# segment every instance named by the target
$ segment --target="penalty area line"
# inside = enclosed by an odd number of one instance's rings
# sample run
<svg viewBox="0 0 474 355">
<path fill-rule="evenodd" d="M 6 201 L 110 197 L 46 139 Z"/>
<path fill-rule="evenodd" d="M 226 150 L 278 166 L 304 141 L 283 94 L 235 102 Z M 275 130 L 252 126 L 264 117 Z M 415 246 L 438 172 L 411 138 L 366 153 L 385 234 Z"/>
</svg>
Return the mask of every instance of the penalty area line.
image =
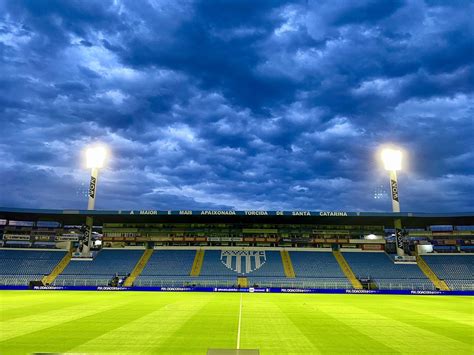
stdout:
<svg viewBox="0 0 474 355">
<path fill-rule="evenodd" d="M 240 297 L 239 315 L 238 325 L 237 342 L 237 350 L 240 349 L 240 341 L 241 327 L 242 309 L 242 296 L 243 294 L 241 292 Z"/>
</svg>

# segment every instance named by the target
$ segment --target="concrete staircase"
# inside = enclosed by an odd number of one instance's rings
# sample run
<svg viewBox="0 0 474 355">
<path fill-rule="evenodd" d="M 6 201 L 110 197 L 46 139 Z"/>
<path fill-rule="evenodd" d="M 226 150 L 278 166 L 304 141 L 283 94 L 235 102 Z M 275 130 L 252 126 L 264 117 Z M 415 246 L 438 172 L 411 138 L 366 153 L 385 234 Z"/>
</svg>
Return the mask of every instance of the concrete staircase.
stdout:
<svg viewBox="0 0 474 355">
<path fill-rule="evenodd" d="M 285 274 L 287 278 L 295 278 L 296 276 L 294 270 L 289 253 L 285 250 L 281 250 L 280 252 L 284 269 Z"/>
<path fill-rule="evenodd" d="M 429 266 L 419 254 L 417 257 L 417 263 L 419 267 L 422 271 L 430 280 L 437 289 L 445 291 L 449 291 L 450 290 L 448 286 L 444 280 L 440 280 L 437 276 L 431 269 Z"/>
<path fill-rule="evenodd" d="M 72 250 L 70 250 L 61 260 L 55 267 L 51 272 L 49 275 L 45 276 L 42 278 L 42 282 L 44 285 L 48 285 L 53 283 L 57 276 L 66 268 L 70 261 L 72 256 Z"/>
<path fill-rule="evenodd" d="M 354 288 L 355 289 L 361 289 L 363 288 L 361 283 L 360 282 L 355 276 L 353 272 L 348 263 L 340 251 L 333 251 L 333 255 L 334 255 L 341 269 Z"/>
<path fill-rule="evenodd" d="M 153 253 L 153 249 L 146 249 L 142 255 L 132 271 L 125 281 L 123 285 L 123 286 L 127 287 L 131 287 L 133 284 L 136 278 L 140 275 L 147 263 Z"/>
<path fill-rule="evenodd" d="M 199 276 L 200 274 L 204 258 L 205 252 L 204 250 L 200 249 L 201 250 L 197 250 L 196 253 L 192 268 L 190 274 L 190 276 Z"/>
</svg>

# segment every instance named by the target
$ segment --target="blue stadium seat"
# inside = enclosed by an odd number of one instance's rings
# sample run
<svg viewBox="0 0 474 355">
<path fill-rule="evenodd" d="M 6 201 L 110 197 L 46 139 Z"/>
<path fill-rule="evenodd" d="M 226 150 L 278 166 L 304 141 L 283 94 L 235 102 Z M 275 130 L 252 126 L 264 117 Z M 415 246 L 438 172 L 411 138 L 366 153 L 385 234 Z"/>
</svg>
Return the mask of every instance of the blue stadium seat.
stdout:
<svg viewBox="0 0 474 355">
<path fill-rule="evenodd" d="M 155 250 L 149 260 L 142 272 L 137 278 L 134 283 L 135 286 L 142 286 L 179 287 L 193 284 L 193 277 L 190 276 L 190 272 L 193 264 L 196 252 L 195 250 Z"/>
<path fill-rule="evenodd" d="M 402 289 L 425 290 L 434 290 L 434 286 L 428 278 L 427 278 L 416 264 L 395 264 L 387 254 L 382 252 L 344 252 L 343 254 L 357 278 L 365 278 L 373 280 L 377 284 L 380 289 Z"/>
<path fill-rule="evenodd" d="M 204 256 L 201 272 L 199 276 L 189 276 L 196 252 L 193 250 L 156 250 L 145 268 L 141 274 L 135 281 L 134 286 L 182 286 L 191 285 L 212 287 L 225 286 L 233 286 L 237 284 L 237 277 L 242 276 L 251 276 L 259 280 L 264 279 L 280 278 L 285 279 L 283 268 L 279 251 L 265 251 L 265 262 L 263 259 L 260 267 L 256 269 L 256 264 L 255 259 L 249 260 L 251 268 L 248 272 L 236 273 L 236 258 L 234 257 L 230 267 L 226 267 L 226 259 L 222 257 L 222 251 L 218 250 L 206 250 Z M 240 262 L 245 263 L 245 259 L 243 256 Z"/>
<path fill-rule="evenodd" d="M 214 277 L 219 276 L 223 277 L 225 276 L 229 279 L 231 279 L 235 281 L 238 274 L 234 271 L 226 267 L 221 261 L 221 250 L 206 250 L 205 253 L 202 267 L 201 271 L 200 276 L 210 276 Z"/>
<path fill-rule="evenodd" d="M 169 276 L 174 275 L 189 276 L 192 267 L 196 252 L 195 250 L 155 250 L 147 263 L 140 276 L 168 275 Z"/>
<path fill-rule="evenodd" d="M 281 256 L 279 251 L 266 251 L 265 254 L 266 257 L 265 262 L 261 266 L 261 267 L 249 273 L 248 276 L 253 278 L 257 277 L 274 278 L 285 278 L 285 275 L 283 266 Z"/>
<path fill-rule="evenodd" d="M 123 276 L 127 275 L 131 272 L 143 253 L 143 250 L 134 250 L 120 249 L 116 250 L 110 249 L 104 249 L 98 253 L 96 257 L 91 261 L 81 260 L 71 260 L 67 267 L 63 271 L 54 281 L 53 285 L 59 285 L 104 286 L 108 284 L 115 274 Z"/>
<path fill-rule="evenodd" d="M 346 278 L 332 252 L 318 252 L 296 251 L 289 252 L 292 262 L 296 277 L 294 281 L 302 285 L 307 288 L 340 288 L 349 289 L 353 287 L 347 278 Z M 285 282 L 289 282 L 288 278 Z M 295 286 L 298 287 L 304 287 L 302 286 Z"/>
<path fill-rule="evenodd" d="M 436 275 L 441 279 L 445 281 L 452 290 L 474 290 L 474 255 L 423 255 L 422 257 Z"/>
<path fill-rule="evenodd" d="M 50 274 L 53 269 L 66 254 L 66 251 L 53 251 L 31 250 L 0 250 L 0 284 L 19 285 L 26 285 L 33 280 L 41 280 L 43 276 Z"/>
</svg>

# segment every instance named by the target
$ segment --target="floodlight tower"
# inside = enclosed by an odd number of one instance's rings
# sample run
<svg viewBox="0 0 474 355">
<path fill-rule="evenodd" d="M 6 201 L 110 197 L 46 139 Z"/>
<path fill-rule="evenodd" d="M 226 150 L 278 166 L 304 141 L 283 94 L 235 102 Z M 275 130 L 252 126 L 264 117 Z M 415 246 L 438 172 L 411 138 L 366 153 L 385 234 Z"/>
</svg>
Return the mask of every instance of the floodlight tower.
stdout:
<svg viewBox="0 0 474 355">
<path fill-rule="evenodd" d="M 94 146 L 86 149 L 86 167 L 91 170 L 91 175 L 88 195 L 89 195 L 88 201 L 88 205 L 87 209 L 92 210 L 95 208 L 96 192 L 98 180 L 99 169 L 103 167 L 107 156 L 107 149 L 103 146 Z M 86 216 L 86 232 L 85 241 L 83 246 L 82 253 L 85 257 L 86 256 L 90 255 L 91 239 L 92 235 L 93 223 L 93 216 Z"/>
<path fill-rule="evenodd" d="M 400 213 L 399 192 L 398 188 L 397 171 L 401 170 L 402 154 L 400 150 L 392 149 L 384 149 L 382 152 L 382 158 L 384 165 L 385 169 L 390 172 L 390 184 L 392 203 L 392 211 L 396 213 Z M 397 218 L 394 223 L 395 224 L 396 248 L 398 256 L 404 256 L 402 232 L 401 219 Z"/>
</svg>

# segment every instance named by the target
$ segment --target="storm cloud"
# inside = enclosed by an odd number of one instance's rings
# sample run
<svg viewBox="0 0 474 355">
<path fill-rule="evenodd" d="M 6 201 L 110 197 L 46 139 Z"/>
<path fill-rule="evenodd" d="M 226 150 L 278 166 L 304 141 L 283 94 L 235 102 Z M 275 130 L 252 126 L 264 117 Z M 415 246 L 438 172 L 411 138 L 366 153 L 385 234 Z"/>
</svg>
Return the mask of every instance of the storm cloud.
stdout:
<svg viewBox="0 0 474 355">
<path fill-rule="evenodd" d="M 377 153 L 381 146 L 389 144 L 402 147 L 406 156 L 399 178 L 401 206 L 403 211 L 474 211 L 474 29 L 472 1 L 223 1 L 120 0 L 106 1 L 16 1 L 0 0 L 0 205 L 12 207 L 57 208 L 85 208 L 84 188 L 89 180 L 80 152 L 90 143 L 99 142 L 109 145 L 112 155 L 107 167 L 101 171 L 97 207 L 101 209 L 260 209 L 376 211 L 390 210 L 387 173 L 382 169 Z"/>
</svg>

